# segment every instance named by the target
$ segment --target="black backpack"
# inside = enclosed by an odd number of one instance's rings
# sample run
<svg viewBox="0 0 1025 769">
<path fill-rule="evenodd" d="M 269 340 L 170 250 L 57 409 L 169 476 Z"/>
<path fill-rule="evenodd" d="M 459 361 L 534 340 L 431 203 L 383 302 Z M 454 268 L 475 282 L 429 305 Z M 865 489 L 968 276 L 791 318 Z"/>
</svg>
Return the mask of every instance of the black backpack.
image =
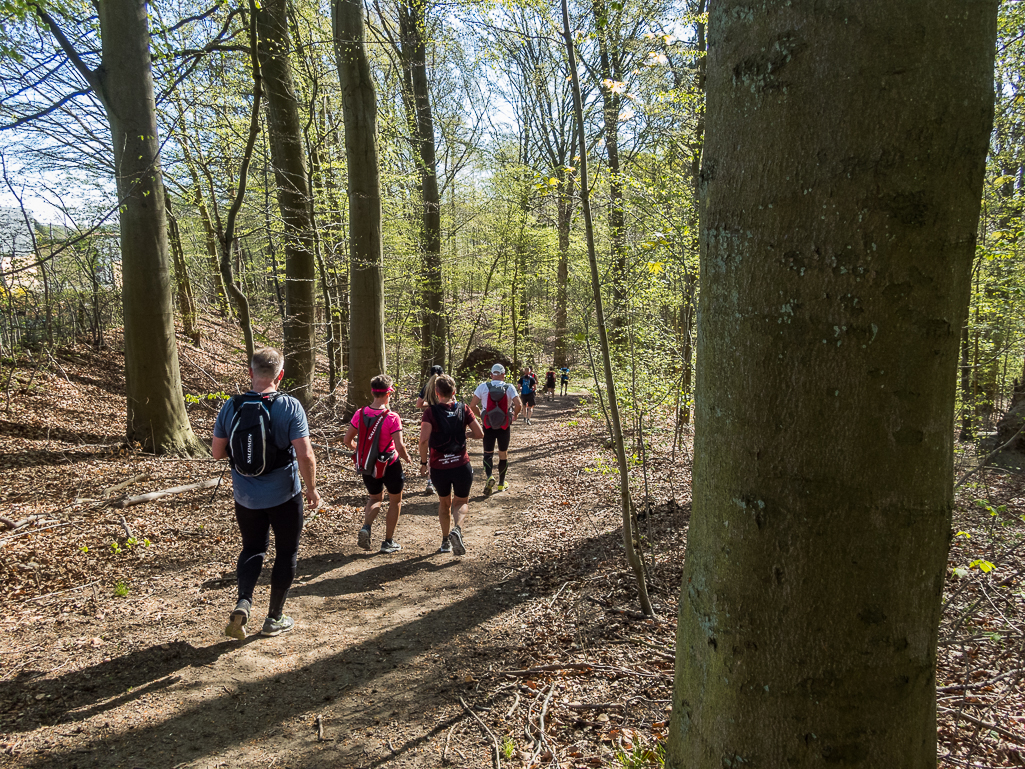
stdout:
<svg viewBox="0 0 1025 769">
<path fill-rule="evenodd" d="M 286 448 L 281 448 L 274 443 L 271 425 L 271 410 L 280 393 L 273 392 L 261 394 L 250 393 L 232 396 L 234 411 L 228 433 L 228 444 L 229 460 L 233 469 L 242 476 L 253 477 L 265 475 L 292 462 L 294 454 L 291 444 Z"/>
<path fill-rule="evenodd" d="M 429 440 L 429 447 L 443 454 L 462 455 L 466 449 L 465 410 L 465 405 L 458 401 L 454 411 L 450 411 L 445 403 L 430 406 L 434 420 L 434 425 Z"/>
</svg>

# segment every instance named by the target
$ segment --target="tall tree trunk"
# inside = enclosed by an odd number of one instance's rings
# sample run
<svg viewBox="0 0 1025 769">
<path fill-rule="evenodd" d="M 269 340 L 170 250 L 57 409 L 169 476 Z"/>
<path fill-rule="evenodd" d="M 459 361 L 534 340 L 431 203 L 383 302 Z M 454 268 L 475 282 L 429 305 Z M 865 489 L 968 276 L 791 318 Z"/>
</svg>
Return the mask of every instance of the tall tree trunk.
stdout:
<svg viewBox="0 0 1025 769">
<path fill-rule="evenodd" d="M 101 67 L 90 71 L 53 19 L 39 5 L 34 8 L 102 103 L 111 129 L 117 191 L 120 203 L 120 238 L 122 262 L 125 364 L 128 439 L 160 454 L 202 455 L 207 452 L 194 434 L 185 411 L 175 337 L 168 252 L 167 228 L 159 155 L 159 143 L 150 59 L 147 4 L 139 0 L 109 0 L 98 5 L 101 40 Z"/>
<path fill-rule="evenodd" d="M 627 560 L 633 571 L 637 585 L 639 602 L 644 613 L 653 616 L 653 609 L 648 595 L 643 565 L 636 544 L 633 510 L 629 480 L 629 471 L 611 359 L 610 343 L 606 325 L 597 259 L 589 194 L 587 148 L 584 131 L 583 110 L 573 39 L 571 35 L 567 0 L 562 0 L 563 36 L 571 76 L 580 167 L 581 210 L 583 214 L 593 297 L 607 393 L 609 421 L 619 469 L 623 531 L 623 543 Z"/>
<path fill-rule="evenodd" d="M 417 167 L 418 189 L 421 198 L 420 227 L 420 247 L 422 263 L 421 284 L 421 373 L 425 375 L 431 365 L 442 364 L 445 358 L 445 318 L 442 312 L 443 294 L 441 259 L 441 211 L 433 117 L 431 107 L 426 61 L 426 0 L 403 0 L 398 7 L 400 43 L 399 48 L 404 78 L 403 99 L 412 136 L 415 163 Z"/>
<path fill-rule="evenodd" d="M 676 676 L 666 767 L 936 767 L 935 669 L 937 632 L 951 518 L 953 401 L 959 337 L 967 306 L 992 108 L 997 1 L 968 3 L 957 0 L 865 0 L 833 15 L 815 0 L 753 6 L 743 0 L 714 2 L 709 21 L 707 129 L 702 166 L 702 244 L 692 513 L 679 607 Z"/>
<path fill-rule="evenodd" d="M 203 227 L 205 238 L 204 242 L 209 266 L 214 283 L 214 287 L 218 310 L 222 316 L 229 317 L 230 311 L 227 294 L 220 271 L 217 244 L 217 234 L 203 195 L 200 178 L 187 143 L 186 136 L 180 136 L 179 143 L 182 149 L 186 167 L 190 175 L 195 191 L 195 200 Z"/>
<path fill-rule="evenodd" d="M 202 338 L 198 323 L 198 314 L 182 245 L 178 222 L 173 213 L 170 195 L 165 186 L 164 191 L 165 208 L 168 221 L 169 241 L 174 267 L 175 277 L 180 313 L 182 317 L 184 333 L 191 338 L 194 346 L 202 347 Z"/>
<path fill-rule="evenodd" d="M 568 366 L 567 346 L 568 326 L 568 268 L 571 226 L 574 204 L 574 174 L 563 171 L 561 189 L 557 202 L 557 224 L 559 253 L 557 271 L 554 366 L 560 368 Z"/>
<path fill-rule="evenodd" d="M 286 0 L 264 0 L 257 5 L 256 16 L 260 33 L 258 47 L 266 94 L 268 133 L 277 189 L 278 203 L 285 231 L 285 293 L 286 315 L 284 327 L 285 388 L 305 406 L 311 405 L 313 379 L 316 360 L 315 339 L 316 317 L 316 267 L 308 202 L 309 195 L 302 137 L 302 131 L 289 57 L 291 50 Z"/>
<path fill-rule="evenodd" d="M 386 372 L 384 328 L 382 214 L 376 128 L 376 95 L 366 51 L 362 5 L 358 0 L 332 0 L 332 14 L 336 59 L 342 91 L 344 131 L 349 187 L 350 263 L 349 359 L 347 413 L 372 400 L 370 378 Z"/>
<path fill-rule="evenodd" d="M 609 179 L 609 232 L 612 286 L 612 300 L 609 315 L 612 342 L 615 347 L 624 344 L 623 327 L 625 323 L 627 256 L 625 238 L 625 216 L 622 179 L 619 154 L 618 129 L 622 100 L 616 90 L 622 78 L 617 51 L 612 50 L 613 40 L 612 28 L 615 23 L 610 14 L 618 17 L 619 12 L 605 0 L 596 0 L 592 6 L 596 24 L 599 59 L 599 72 L 602 79 L 600 86 L 606 155 Z"/>
</svg>

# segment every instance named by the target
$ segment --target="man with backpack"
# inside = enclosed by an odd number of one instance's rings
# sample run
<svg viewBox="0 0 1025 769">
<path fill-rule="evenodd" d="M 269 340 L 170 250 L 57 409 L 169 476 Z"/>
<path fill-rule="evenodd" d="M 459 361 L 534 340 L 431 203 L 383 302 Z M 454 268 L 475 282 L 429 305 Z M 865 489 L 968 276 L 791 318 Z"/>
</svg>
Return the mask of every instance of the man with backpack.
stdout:
<svg viewBox="0 0 1025 769">
<path fill-rule="evenodd" d="M 297 400 L 277 390 L 283 375 L 283 357 L 278 351 L 268 348 L 256 351 L 250 363 L 251 388 L 246 394 L 233 396 L 220 410 L 213 430 L 212 453 L 215 459 L 228 458 L 231 466 L 236 518 L 242 538 L 242 549 L 237 562 L 238 599 L 225 630 L 227 636 L 241 640 L 247 636 L 246 628 L 253 603 L 253 594 L 269 546 L 270 530 L 274 531 L 275 555 L 268 612 L 260 635 L 275 636 L 293 629 L 295 622 L 282 611 L 296 571 L 298 547 L 303 523 L 303 498 L 300 479 L 305 483 L 305 500 L 316 510 L 322 499 L 316 488 L 316 464 L 305 413 Z"/>
<path fill-rule="evenodd" d="M 465 555 L 462 526 L 468 513 L 468 500 L 473 480 L 473 471 L 466 445 L 468 427 L 473 438 L 480 439 L 485 435 L 472 411 L 456 399 L 456 385 L 451 376 L 441 375 L 434 379 L 438 403 L 429 404 L 423 413 L 419 443 L 420 475 L 432 477 L 439 496 L 439 522 L 443 538 L 438 553 L 453 553 L 458 556 Z"/>
<path fill-rule="evenodd" d="M 371 390 L 374 397 L 372 404 L 356 411 L 343 439 L 343 444 L 353 452 L 357 470 L 361 473 L 368 493 L 364 523 L 358 535 L 358 546 L 366 551 L 371 549 L 372 526 L 382 507 L 384 488 L 389 492 L 389 504 L 386 519 L 386 536 L 380 547 L 380 552 L 385 554 L 396 553 L 402 546 L 392 539 L 400 516 L 405 474 L 399 459 L 412 462 L 402 439 L 402 423 L 398 414 L 390 409 L 390 398 L 394 390 L 391 376 L 379 375 L 371 379 Z"/>
<path fill-rule="evenodd" d="M 523 370 L 522 375 L 518 382 L 520 389 L 520 395 L 523 406 L 525 421 L 527 425 L 531 424 L 532 413 L 535 405 L 537 381 L 536 377 L 529 366 Z"/>
<path fill-rule="evenodd" d="M 561 374 L 560 377 L 560 396 L 567 396 L 570 369 L 565 366 L 560 369 Z"/>
<path fill-rule="evenodd" d="M 499 451 L 499 478 L 498 491 L 506 491 L 509 487 L 505 480 L 508 464 L 508 448 L 510 437 L 510 426 L 517 418 L 522 408 L 521 401 L 514 386 L 505 382 L 505 367 L 500 363 L 495 363 L 491 370 L 491 380 L 483 382 L 476 388 L 471 403 L 471 408 L 480 418 L 484 428 L 483 445 L 483 465 L 487 479 L 484 491 L 485 496 L 490 495 L 495 489 L 495 480 L 493 474 L 494 449 L 497 443 Z"/>
</svg>

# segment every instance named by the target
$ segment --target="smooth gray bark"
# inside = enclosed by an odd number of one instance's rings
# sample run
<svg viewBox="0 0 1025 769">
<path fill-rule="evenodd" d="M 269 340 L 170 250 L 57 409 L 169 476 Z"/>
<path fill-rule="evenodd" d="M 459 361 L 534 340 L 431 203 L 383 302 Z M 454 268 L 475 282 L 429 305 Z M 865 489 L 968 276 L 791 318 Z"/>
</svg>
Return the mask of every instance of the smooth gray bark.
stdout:
<svg viewBox="0 0 1025 769">
<path fill-rule="evenodd" d="M 376 127 L 376 94 L 365 48 L 363 8 L 359 0 L 333 0 L 332 12 L 336 58 L 342 90 L 344 134 L 348 173 L 350 254 L 349 283 L 349 324 L 348 413 L 371 400 L 370 381 L 376 375 L 386 373 L 384 325 L 382 226 L 382 213 Z"/>
<path fill-rule="evenodd" d="M 127 430 L 127 439 L 159 454 L 202 455 L 206 450 L 194 434 L 186 413 L 176 349 L 167 229 L 151 67 L 147 4 L 141 0 L 108 0 L 98 5 L 102 64 L 96 71 L 87 67 L 53 18 L 41 6 L 34 9 L 103 105 L 111 129 L 120 211 L 120 237 L 122 264 Z"/>
<path fill-rule="evenodd" d="M 315 340 L 316 308 L 316 266 L 310 213 L 308 180 L 296 92 L 291 70 L 290 55 L 291 49 L 286 0 L 263 0 L 257 7 L 260 66 L 262 70 L 270 148 L 277 190 L 277 197 L 285 234 L 285 301 L 286 315 L 284 325 L 285 389 L 307 407 L 312 403 L 312 387 L 316 358 Z"/>
<path fill-rule="evenodd" d="M 698 327 L 693 503 L 679 613 L 675 691 L 666 766 L 680 769 L 809 767 L 930 768 L 936 765 L 935 670 L 937 631 L 951 519 L 953 400 L 960 329 L 965 319 L 993 100 L 992 76 L 997 0 L 865 0 L 859 3 L 824 3 L 814 0 L 762 5 L 722 0 L 710 6 L 706 133 L 702 166 L 701 293 Z"/>
</svg>

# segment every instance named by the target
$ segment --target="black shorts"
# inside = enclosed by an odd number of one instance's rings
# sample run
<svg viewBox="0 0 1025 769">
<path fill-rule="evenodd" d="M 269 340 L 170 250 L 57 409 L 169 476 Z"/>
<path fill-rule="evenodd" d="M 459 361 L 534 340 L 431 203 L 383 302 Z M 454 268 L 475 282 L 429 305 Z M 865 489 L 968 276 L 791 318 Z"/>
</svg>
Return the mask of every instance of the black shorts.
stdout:
<svg viewBox="0 0 1025 769">
<path fill-rule="evenodd" d="M 380 495 L 385 487 L 390 494 L 398 494 L 402 492 L 404 485 L 404 474 L 401 461 L 397 460 L 389 465 L 382 479 L 376 479 L 371 476 L 364 475 L 363 479 L 368 492 L 372 496 Z"/>
<path fill-rule="evenodd" d="M 500 451 L 504 451 L 508 450 L 510 439 L 510 428 L 489 428 L 485 427 L 483 431 L 483 449 L 485 453 L 494 453 L 496 441 Z"/>
<path fill-rule="evenodd" d="M 455 498 L 468 498 L 471 490 L 473 479 L 473 469 L 471 463 L 456 467 L 443 469 L 431 469 L 430 477 L 439 497 L 444 498 L 454 493 Z"/>
<path fill-rule="evenodd" d="M 524 405 L 535 406 L 535 392 L 531 391 L 533 392 L 521 394 L 521 399 Z"/>
</svg>

